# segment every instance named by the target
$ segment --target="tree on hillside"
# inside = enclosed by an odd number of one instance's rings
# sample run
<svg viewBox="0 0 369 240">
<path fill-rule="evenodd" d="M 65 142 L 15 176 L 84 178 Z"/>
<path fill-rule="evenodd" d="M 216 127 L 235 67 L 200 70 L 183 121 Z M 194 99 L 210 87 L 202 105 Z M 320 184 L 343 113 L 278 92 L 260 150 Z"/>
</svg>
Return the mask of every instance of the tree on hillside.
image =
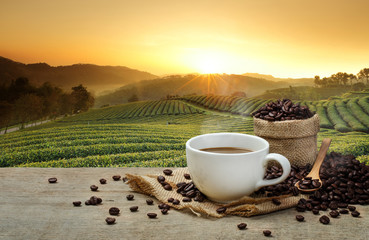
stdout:
<svg viewBox="0 0 369 240">
<path fill-rule="evenodd" d="M 78 85 L 80 86 L 72 87 L 72 91 L 71 95 L 73 100 L 73 111 L 76 112 L 82 111 L 86 111 L 91 107 L 93 106 L 95 100 L 91 93 L 87 91 L 87 90 L 82 84 Z"/>
<path fill-rule="evenodd" d="M 369 85 L 369 68 L 365 68 L 361 70 L 360 71 L 357 75 L 359 79 L 361 79 L 364 83 L 364 80 L 366 80 L 366 84 Z"/>
<path fill-rule="evenodd" d="M 353 86 L 353 80 L 357 81 L 357 77 L 353 74 L 349 74 L 348 77 L 349 82 L 350 80 L 350 85 Z"/>
<path fill-rule="evenodd" d="M 132 96 L 128 98 L 128 102 L 134 102 L 139 101 L 139 99 L 137 95 L 138 94 L 133 94 Z"/>
<path fill-rule="evenodd" d="M 73 105 L 74 103 L 71 95 L 69 94 L 63 93 L 58 100 L 58 114 L 63 115 L 68 115 L 73 113 Z"/>
<path fill-rule="evenodd" d="M 4 135 L 7 131 L 7 129 L 13 117 L 13 105 L 9 103 L 4 101 L 0 101 L 0 126 L 4 126 L 5 128 Z"/>
<path fill-rule="evenodd" d="M 346 85 L 348 81 L 349 74 L 348 74 L 345 72 L 339 72 L 335 74 L 332 74 L 330 78 L 333 80 L 334 85 L 335 85 L 339 86 L 342 82 L 342 85 Z"/>
<path fill-rule="evenodd" d="M 60 88 L 52 86 L 52 84 L 48 82 L 45 82 L 41 87 L 37 89 L 37 94 L 42 98 L 43 104 L 42 117 L 48 117 L 55 118 L 59 111 L 59 107 L 58 101 L 62 94 L 62 90 Z"/>
<path fill-rule="evenodd" d="M 320 78 L 321 77 L 317 75 L 314 77 L 314 81 L 315 87 L 316 87 L 320 86 L 322 83 Z"/>
<path fill-rule="evenodd" d="M 16 117 L 22 125 L 21 128 L 24 128 L 24 124 L 29 121 L 31 121 L 39 119 L 42 115 L 42 110 L 43 106 L 42 103 L 42 99 L 38 96 L 34 94 L 26 94 L 17 99 L 15 103 L 15 111 Z"/>
<path fill-rule="evenodd" d="M 12 103 L 13 103 L 21 96 L 35 92 L 35 87 L 34 87 L 29 83 L 29 79 L 24 77 L 20 77 L 13 81 L 12 81 L 9 87 L 7 92 L 8 92 L 7 100 Z"/>
</svg>

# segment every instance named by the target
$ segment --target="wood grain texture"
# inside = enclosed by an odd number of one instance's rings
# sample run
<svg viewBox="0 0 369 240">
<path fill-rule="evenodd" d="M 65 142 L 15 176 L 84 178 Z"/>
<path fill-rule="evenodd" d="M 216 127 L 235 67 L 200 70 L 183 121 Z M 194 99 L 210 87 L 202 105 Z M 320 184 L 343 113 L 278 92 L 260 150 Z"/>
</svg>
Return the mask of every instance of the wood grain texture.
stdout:
<svg viewBox="0 0 369 240">
<path fill-rule="evenodd" d="M 310 212 L 298 213 L 293 209 L 276 212 L 271 214 L 246 218 L 232 216 L 219 219 L 197 217 L 189 212 L 170 210 L 167 216 L 162 215 L 157 206 L 158 202 L 151 206 L 147 205 L 145 201 L 149 196 L 133 193 L 135 197 L 134 201 L 127 201 L 125 196 L 132 193 L 127 185 L 123 181 L 115 182 L 110 178 L 118 173 L 123 177 L 125 173 L 140 174 L 147 174 L 160 172 L 164 168 L 85 168 L 63 169 L 15 168 L 0 168 L 0 239 L 176 239 L 264 239 L 262 231 L 268 229 L 272 231 L 273 239 L 369 239 L 367 228 L 369 224 L 369 207 L 357 205 L 357 209 L 361 212 L 360 218 L 354 218 L 349 215 L 342 215 L 336 219 L 331 219 L 330 225 L 322 225 L 319 221 L 319 216 L 314 215 Z M 89 206 L 73 207 L 72 202 L 79 200 L 83 202 L 93 195 L 103 198 L 103 204 L 99 206 Z M 109 216 L 108 209 L 114 206 L 120 208 L 121 212 L 115 225 L 109 225 L 105 224 L 105 218 Z M 238 230 L 237 225 L 242 222 L 248 223 L 247 230 Z M 298 222 L 294 219 L 296 214 L 302 214 L 305 218 L 305 222 Z M 145 215 L 150 211 L 158 214 L 157 219 L 150 219 Z M 49 184 L 47 179 L 51 177 L 58 177 L 57 184 Z M 98 192 L 92 192 L 89 188 L 93 183 L 100 187 Z M 131 213 L 128 208 L 135 205 L 139 206 L 138 212 Z M 101 185 L 98 180 L 105 177 L 108 181 L 106 185 Z"/>
</svg>

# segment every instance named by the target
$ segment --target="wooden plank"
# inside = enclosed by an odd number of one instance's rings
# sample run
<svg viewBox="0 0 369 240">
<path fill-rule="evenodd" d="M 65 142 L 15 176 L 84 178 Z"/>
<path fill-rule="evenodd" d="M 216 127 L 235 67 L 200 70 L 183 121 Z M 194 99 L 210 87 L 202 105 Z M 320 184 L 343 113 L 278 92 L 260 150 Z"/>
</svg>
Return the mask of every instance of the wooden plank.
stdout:
<svg viewBox="0 0 369 240">
<path fill-rule="evenodd" d="M 149 197 L 141 194 L 133 193 L 135 197 L 134 201 L 127 201 L 125 196 L 132 193 L 127 185 L 123 181 L 115 182 L 110 178 L 117 173 L 123 177 L 125 173 L 146 174 L 162 172 L 163 168 L 81 168 L 67 169 L 11 168 L 0 168 L 0 239 L 176 239 L 251 239 L 264 238 L 261 231 L 268 229 L 272 231 L 273 239 L 369 239 L 367 228 L 369 224 L 369 207 L 357 205 L 357 209 L 361 212 L 361 218 L 354 218 L 349 215 L 342 215 L 336 219 L 331 219 L 330 225 L 323 225 L 319 223 L 319 217 L 309 212 L 302 213 L 305 218 L 305 222 L 296 222 L 295 217 L 297 213 L 294 209 L 290 209 L 270 214 L 245 218 L 233 216 L 217 219 L 197 217 L 189 212 L 172 210 L 165 216 L 161 214 L 157 206 L 158 202 L 151 206 L 147 205 L 145 201 Z M 72 202 L 78 200 L 83 202 L 93 195 L 103 198 L 103 204 L 99 206 L 91 206 L 73 207 Z M 115 225 L 109 225 L 105 224 L 105 218 L 109 216 L 108 209 L 114 206 L 120 208 L 121 212 Z M 242 231 L 238 230 L 236 225 L 242 222 L 248 223 L 247 229 Z M 58 184 L 49 184 L 46 180 L 50 177 L 58 177 Z M 158 219 L 148 219 L 146 215 L 150 211 L 158 214 Z M 88 187 L 93 184 L 99 185 L 99 192 L 92 192 Z M 128 208 L 135 205 L 139 206 L 139 211 L 134 213 L 130 212 Z M 103 186 L 97 181 L 101 178 L 106 178 L 109 182 Z"/>
</svg>

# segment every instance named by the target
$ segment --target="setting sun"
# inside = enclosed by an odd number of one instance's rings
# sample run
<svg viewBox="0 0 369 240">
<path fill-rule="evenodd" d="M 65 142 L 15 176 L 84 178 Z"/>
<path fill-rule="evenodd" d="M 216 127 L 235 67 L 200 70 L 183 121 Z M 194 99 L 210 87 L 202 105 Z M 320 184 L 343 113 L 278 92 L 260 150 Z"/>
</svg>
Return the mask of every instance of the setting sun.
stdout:
<svg viewBox="0 0 369 240">
<path fill-rule="evenodd" d="M 220 69 L 222 69 L 222 64 L 220 60 L 220 59 L 215 56 L 210 56 L 209 54 L 208 56 L 204 56 L 201 60 L 201 57 L 198 61 L 198 66 L 200 73 L 204 74 L 208 74 L 219 73 Z"/>
</svg>

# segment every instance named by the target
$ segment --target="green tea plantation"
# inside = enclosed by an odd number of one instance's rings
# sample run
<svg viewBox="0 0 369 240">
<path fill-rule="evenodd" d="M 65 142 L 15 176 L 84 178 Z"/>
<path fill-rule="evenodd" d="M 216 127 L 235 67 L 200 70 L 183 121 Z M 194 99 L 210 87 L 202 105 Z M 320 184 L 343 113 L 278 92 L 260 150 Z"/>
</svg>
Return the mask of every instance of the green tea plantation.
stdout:
<svg viewBox="0 0 369 240">
<path fill-rule="evenodd" d="M 185 144 L 188 139 L 199 134 L 215 132 L 236 132 L 253 134 L 253 121 L 249 114 L 271 100 L 248 98 L 217 96 L 191 96 L 170 100 L 137 102 L 98 109 L 93 109 L 87 112 L 49 123 L 0 136 L 0 167 L 177 167 L 186 166 L 185 151 Z M 369 120 L 369 97 L 364 97 L 337 99 L 330 101 L 300 102 L 319 114 L 321 119 L 321 130 L 318 136 L 319 145 L 323 138 L 328 137 L 333 138 L 330 150 L 347 154 L 352 154 L 362 161 L 369 161 L 369 136 L 368 132 Z"/>
</svg>

